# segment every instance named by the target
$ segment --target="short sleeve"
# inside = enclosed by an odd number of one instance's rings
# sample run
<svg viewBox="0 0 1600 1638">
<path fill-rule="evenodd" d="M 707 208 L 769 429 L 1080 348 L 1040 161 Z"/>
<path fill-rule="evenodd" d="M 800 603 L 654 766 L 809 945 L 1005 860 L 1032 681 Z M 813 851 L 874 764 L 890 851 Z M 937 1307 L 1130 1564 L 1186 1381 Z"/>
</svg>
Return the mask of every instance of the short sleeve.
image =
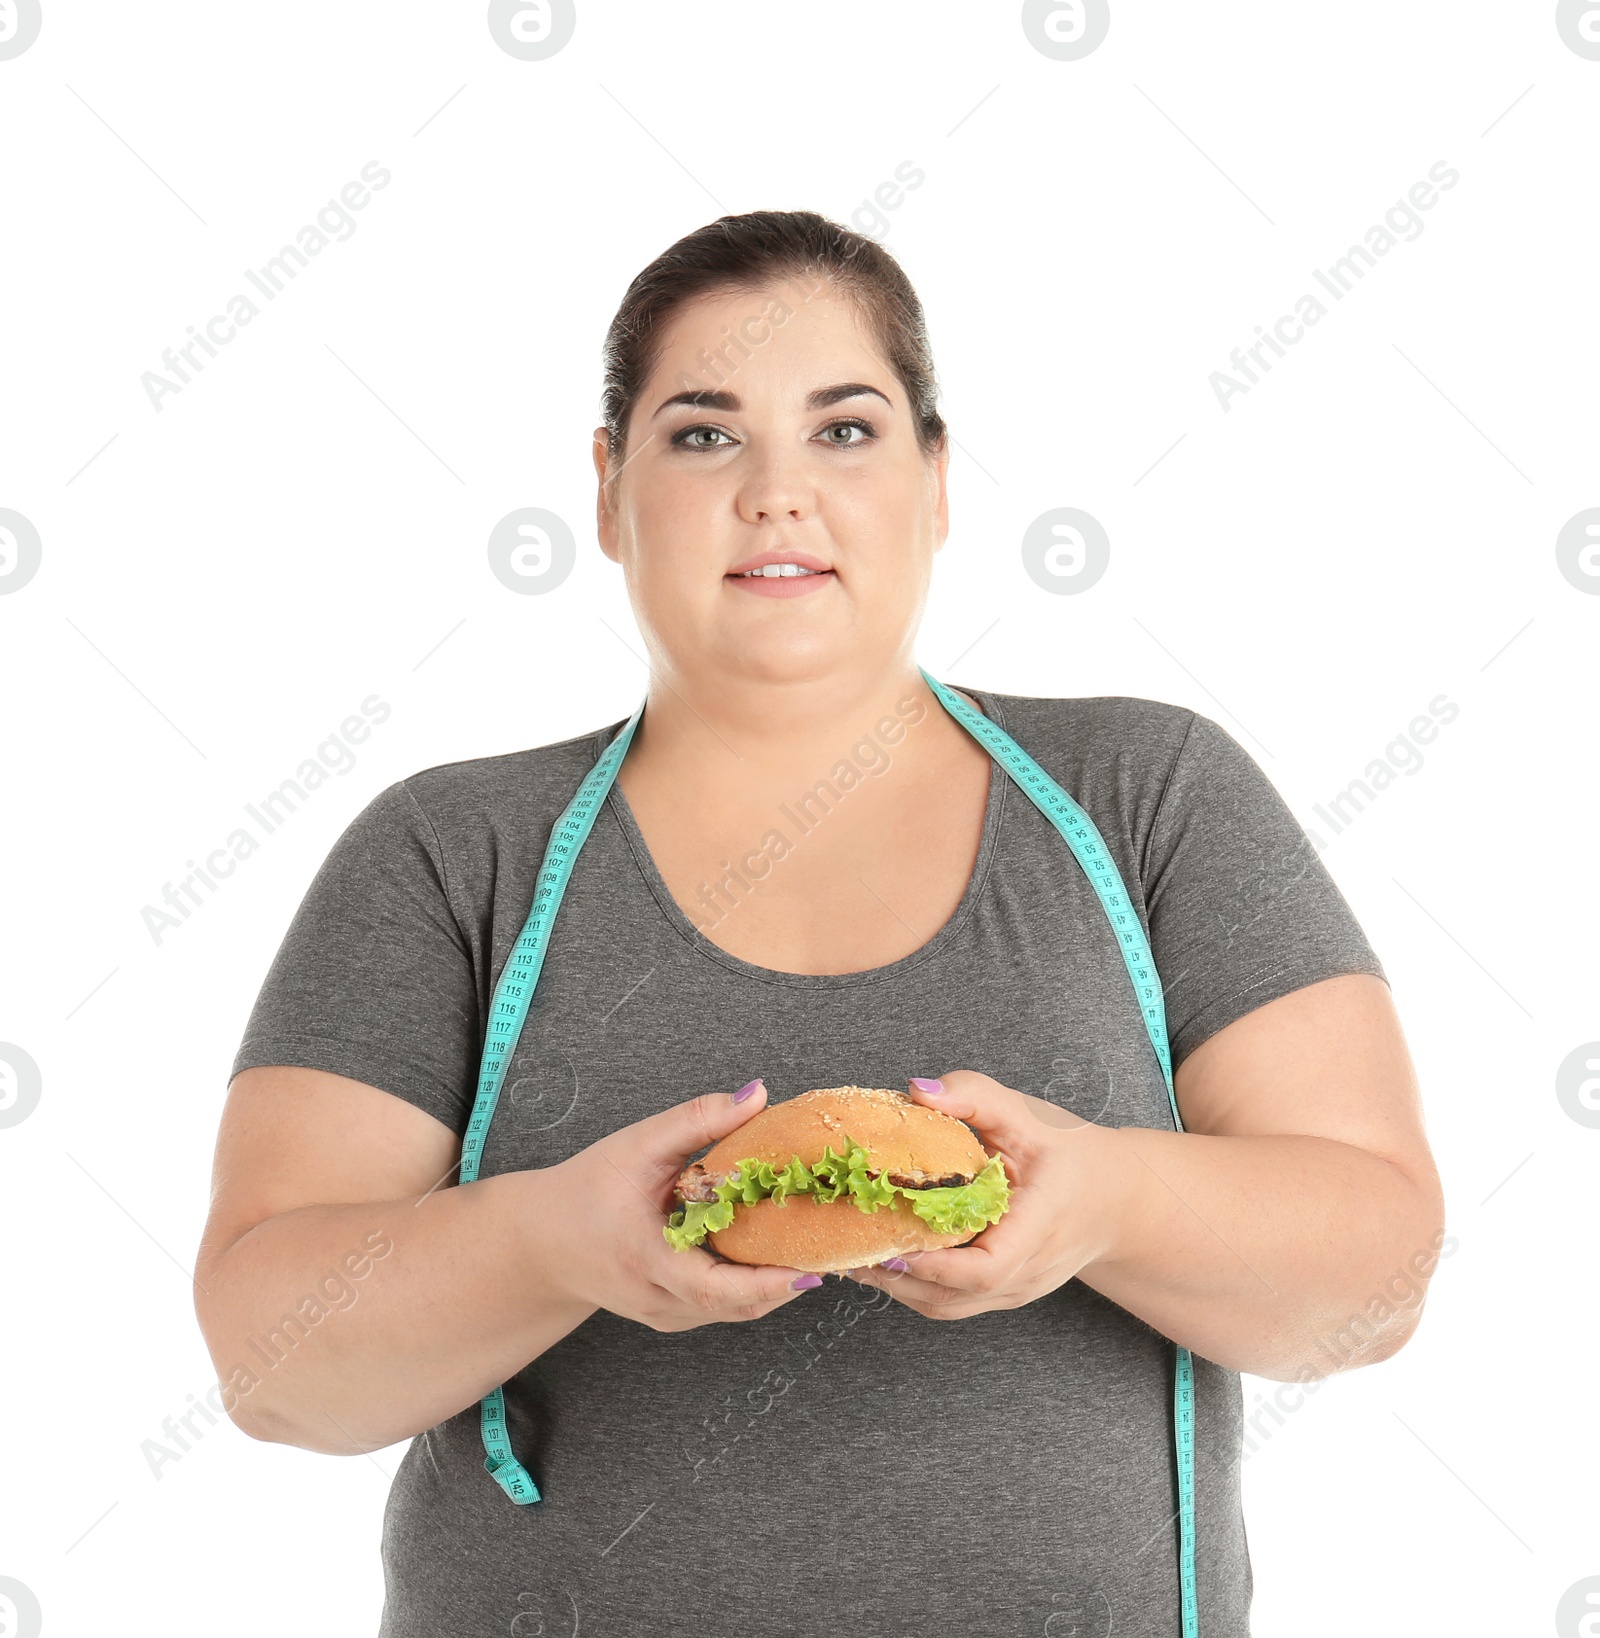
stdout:
<svg viewBox="0 0 1600 1638">
<path fill-rule="evenodd" d="M 1255 760 L 1220 725 L 1196 713 L 1172 765 L 1147 838 L 1142 869 L 1152 951 L 1163 984 L 1173 1068 L 1203 1041 L 1248 1012 L 1299 988 L 1339 974 L 1364 973 L 1389 981 L 1362 928 L 1301 825 Z"/>
<path fill-rule="evenodd" d="M 470 947 L 450 906 L 445 862 L 431 823 L 402 779 L 376 796 L 339 837 L 313 879 L 266 974 L 229 1074 L 268 1064 L 322 1069 L 370 1084 L 413 1103 L 459 1133 L 466 1131 L 482 1029 Z"/>
</svg>

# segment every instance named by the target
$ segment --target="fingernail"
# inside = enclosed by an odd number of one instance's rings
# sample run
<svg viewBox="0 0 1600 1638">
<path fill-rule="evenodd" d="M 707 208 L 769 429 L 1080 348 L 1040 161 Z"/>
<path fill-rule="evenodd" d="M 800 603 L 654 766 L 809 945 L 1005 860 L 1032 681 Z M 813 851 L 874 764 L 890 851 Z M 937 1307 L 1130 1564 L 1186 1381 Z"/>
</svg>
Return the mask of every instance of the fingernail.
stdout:
<svg viewBox="0 0 1600 1638">
<path fill-rule="evenodd" d="M 737 1104 L 752 1096 L 757 1089 L 762 1087 L 763 1083 L 759 1076 L 747 1083 L 732 1095 L 732 1101 Z"/>
<path fill-rule="evenodd" d="M 898 1256 L 887 1260 L 880 1264 L 881 1267 L 898 1271 L 906 1271 L 910 1265 Z"/>
<path fill-rule="evenodd" d="M 939 1079 L 916 1077 L 911 1077 L 909 1083 L 925 1093 L 937 1095 L 943 1093 L 944 1089 L 942 1083 Z"/>
<path fill-rule="evenodd" d="M 822 1277 L 814 1273 L 805 1273 L 790 1282 L 790 1288 L 796 1290 L 811 1289 L 823 1284 Z"/>
</svg>

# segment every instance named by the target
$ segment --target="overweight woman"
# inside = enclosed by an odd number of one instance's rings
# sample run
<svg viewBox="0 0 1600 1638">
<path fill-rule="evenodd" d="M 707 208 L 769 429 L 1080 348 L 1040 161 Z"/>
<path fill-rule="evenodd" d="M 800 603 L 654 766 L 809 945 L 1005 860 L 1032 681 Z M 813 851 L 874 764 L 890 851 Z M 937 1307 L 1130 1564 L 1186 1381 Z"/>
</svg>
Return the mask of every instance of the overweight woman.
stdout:
<svg viewBox="0 0 1600 1638">
<path fill-rule="evenodd" d="M 233 1067 L 199 1269 L 198 1315 L 236 1425 L 254 1437 L 344 1455 L 409 1441 L 383 1519 L 384 1638 L 848 1632 L 859 1638 L 935 1632 L 1247 1638 L 1252 1580 L 1240 1494 L 1243 1371 L 1279 1381 L 1287 1408 L 1330 1373 L 1390 1358 L 1413 1334 L 1444 1226 L 1413 1070 L 1381 965 L 1311 844 L 1258 766 L 1218 724 L 1184 707 L 1133 697 L 1045 698 L 947 686 L 913 656 L 947 516 L 947 443 L 919 300 L 883 248 L 808 211 L 726 216 L 677 242 L 632 282 L 606 341 L 603 421 L 594 436 L 600 549 L 620 567 L 649 658 L 648 692 L 634 715 L 556 743 L 429 768 L 390 785 L 354 819 L 316 876 L 265 979 Z M 892 1088 L 968 1122 L 1013 1180 L 1010 1210 L 970 1242 L 827 1278 L 672 1249 L 663 1236 L 679 1169 L 777 1099 L 842 1083 Z M 1029 788 L 1081 809 L 1101 851 L 1087 860 Z"/>
</svg>

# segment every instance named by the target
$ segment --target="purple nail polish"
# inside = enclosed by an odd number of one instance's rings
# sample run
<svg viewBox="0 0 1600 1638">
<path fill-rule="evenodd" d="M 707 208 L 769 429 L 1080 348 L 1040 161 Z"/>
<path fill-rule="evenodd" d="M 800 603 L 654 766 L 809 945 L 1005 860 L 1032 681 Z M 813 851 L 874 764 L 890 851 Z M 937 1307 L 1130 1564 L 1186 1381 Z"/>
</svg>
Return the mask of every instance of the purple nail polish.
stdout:
<svg viewBox="0 0 1600 1638">
<path fill-rule="evenodd" d="M 941 1080 L 921 1077 L 910 1077 L 910 1083 L 921 1091 L 935 1095 L 942 1094 L 944 1090 Z"/>
<path fill-rule="evenodd" d="M 757 1077 L 747 1083 L 732 1095 L 732 1102 L 739 1103 L 753 1095 L 755 1091 L 763 1085 L 761 1078 Z"/>
<path fill-rule="evenodd" d="M 823 1284 L 822 1277 L 814 1273 L 804 1273 L 790 1283 L 791 1289 L 799 1290 L 815 1288 Z"/>
<path fill-rule="evenodd" d="M 892 1257 L 878 1266 L 902 1272 L 908 1270 L 910 1264 L 898 1257 Z"/>
</svg>

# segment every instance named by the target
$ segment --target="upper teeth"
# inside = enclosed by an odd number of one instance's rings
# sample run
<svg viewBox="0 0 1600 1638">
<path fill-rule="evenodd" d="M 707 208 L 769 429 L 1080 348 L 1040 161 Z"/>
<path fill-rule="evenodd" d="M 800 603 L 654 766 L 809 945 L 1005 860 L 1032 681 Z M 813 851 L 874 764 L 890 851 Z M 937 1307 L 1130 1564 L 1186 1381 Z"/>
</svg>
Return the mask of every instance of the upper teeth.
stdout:
<svg viewBox="0 0 1600 1638">
<path fill-rule="evenodd" d="M 755 569 L 741 572 L 743 577 L 761 576 L 766 577 L 791 577 L 826 572 L 807 569 L 793 563 L 770 563 Z"/>
</svg>

